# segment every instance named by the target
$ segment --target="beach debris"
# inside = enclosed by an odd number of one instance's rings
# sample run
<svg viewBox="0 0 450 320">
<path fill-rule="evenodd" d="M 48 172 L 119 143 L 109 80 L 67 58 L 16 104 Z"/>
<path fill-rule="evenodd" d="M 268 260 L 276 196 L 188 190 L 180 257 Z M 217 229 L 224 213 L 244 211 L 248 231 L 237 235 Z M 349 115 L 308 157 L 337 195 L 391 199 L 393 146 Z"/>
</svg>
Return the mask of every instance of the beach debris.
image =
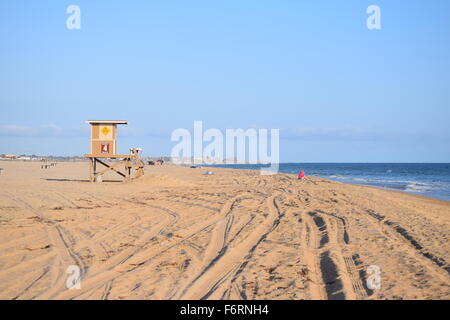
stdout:
<svg viewBox="0 0 450 320">
<path fill-rule="evenodd" d="M 40 250 L 47 249 L 51 247 L 51 244 L 47 244 L 47 245 L 40 247 L 33 248 L 27 247 L 24 248 L 24 250 L 32 251 L 36 250 Z"/>
<path fill-rule="evenodd" d="M 205 175 L 214 175 L 214 172 L 210 171 L 208 171 L 203 174 Z"/>
<path fill-rule="evenodd" d="M 304 267 L 303 268 L 302 267 L 298 273 L 299 274 L 303 277 L 306 277 L 307 276 L 309 272 L 308 268 Z"/>
<path fill-rule="evenodd" d="M 49 163 L 51 164 L 47 164 L 41 165 L 41 169 L 49 169 L 47 168 L 53 167 L 57 165 L 57 163 Z"/>
<path fill-rule="evenodd" d="M 151 160 L 150 159 L 147 163 L 149 164 L 147 165 L 163 165 L 164 161 L 165 160 L 159 159 L 155 161 Z"/>
</svg>

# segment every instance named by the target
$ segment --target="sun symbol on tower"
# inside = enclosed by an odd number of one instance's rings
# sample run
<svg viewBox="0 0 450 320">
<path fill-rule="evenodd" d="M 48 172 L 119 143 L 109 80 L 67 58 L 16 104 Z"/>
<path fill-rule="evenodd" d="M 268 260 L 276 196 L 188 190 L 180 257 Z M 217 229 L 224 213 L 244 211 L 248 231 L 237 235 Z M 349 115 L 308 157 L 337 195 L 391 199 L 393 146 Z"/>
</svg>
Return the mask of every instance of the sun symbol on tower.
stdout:
<svg viewBox="0 0 450 320">
<path fill-rule="evenodd" d="M 108 135 L 108 134 L 110 131 L 111 130 L 107 127 L 103 127 L 101 131 L 105 136 Z"/>
</svg>

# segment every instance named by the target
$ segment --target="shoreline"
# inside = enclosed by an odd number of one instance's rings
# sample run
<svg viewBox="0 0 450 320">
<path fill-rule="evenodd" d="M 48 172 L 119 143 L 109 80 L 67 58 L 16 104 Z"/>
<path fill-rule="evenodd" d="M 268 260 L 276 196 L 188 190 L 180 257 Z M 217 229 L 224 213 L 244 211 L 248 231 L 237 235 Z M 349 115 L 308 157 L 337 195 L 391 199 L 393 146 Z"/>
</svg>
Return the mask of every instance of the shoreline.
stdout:
<svg viewBox="0 0 450 320">
<path fill-rule="evenodd" d="M 366 182 L 353 182 L 352 179 L 359 179 L 364 180 L 364 178 L 354 177 L 347 177 L 339 179 L 335 179 L 318 174 L 308 175 L 308 176 L 322 179 L 326 179 L 337 182 L 347 184 L 371 187 L 383 190 L 398 191 L 410 194 L 427 197 L 440 200 L 450 201 L 450 195 L 442 195 L 436 192 L 427 194 L 426 192 L 414 191 L 406 190 L 409 188 L 408 184 L 426 184 L 430 182 L 426 181 L 401 181 L 407 186 L 387 186 L 391 184 L 399 183 L 395 180 L 385 180 L 382 182 L 374 182 L 369 180 Z M 397 165 L 401 164 L 436 165 L 449 165 L 446 163 L 282 163 L 279 165 L 297 165 L 299 169 L 303 165 L 315 165 L 319 164 L 322 165 L 327 164 L 340 165 L 368 165 L 372 164 L 379 165 Z M 224 168 L 242 170 L 254 170 L 259 171 L 259 168 L 239 168 L 238 166 L 248 166 L 248 164 L 233 164 L 229 165 L 225 164 L 215 164 L 213 165 L 204 165 L 204 167 Z M 279 171 L 278 173 L 297 175 L 298 174 L 294 173 Z M 433 181 L 433 183 L 440 182 L 446 182 L 442 181 Z M 235 168 L 230 166 L 236 166 Z"/>
</svg>

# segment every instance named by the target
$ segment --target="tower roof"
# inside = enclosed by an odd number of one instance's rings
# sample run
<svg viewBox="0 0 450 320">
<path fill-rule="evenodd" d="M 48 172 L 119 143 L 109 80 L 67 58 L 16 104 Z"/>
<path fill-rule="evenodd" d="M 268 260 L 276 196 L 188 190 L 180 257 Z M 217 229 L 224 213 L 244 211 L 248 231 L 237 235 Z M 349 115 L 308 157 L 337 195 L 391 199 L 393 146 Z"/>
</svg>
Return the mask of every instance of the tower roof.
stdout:
<svg viewBox="0 0 450 320">
<path fill-rule="evenodd" d="M 129 123 L 125 120 L 87 120 L 84 122 L 91 124 L 127 124 Z"/>
</svg>

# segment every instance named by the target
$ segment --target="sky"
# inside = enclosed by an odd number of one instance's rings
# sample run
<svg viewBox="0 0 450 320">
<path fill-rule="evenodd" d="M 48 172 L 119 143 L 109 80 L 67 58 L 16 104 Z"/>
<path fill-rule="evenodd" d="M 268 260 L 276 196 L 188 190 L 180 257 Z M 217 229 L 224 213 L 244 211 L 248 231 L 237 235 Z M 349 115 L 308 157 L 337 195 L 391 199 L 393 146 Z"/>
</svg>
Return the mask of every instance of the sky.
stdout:
<svg viewBox="0 0 450 320">
<path fill-rule="evenodd" d="M 90 119 L 122 119 L 130 121 L 128 126 L 119 128 L 118 151 L 126 154 L 129 147 L 142 147 L 146 156 L 169 155 L 175 143 L 169 140 L 172 131 L 179 128 L 193 129 L 194 120 L 202 120 L 204 128 L 232 129 L 247 128 L 280 129 L 280 162 L 450 162 L 450 0 L 304 0 L 136 1 L 50 0 L 30 1 L 0 1 L 0 153 L 51 155 L 81 155 L 89 152 L 89 126 L 84 121 Z M 376 4 L 381 10 L 381 30 L 369 30 L 366 25 L 367 7 Z M 69 30 L 66 25 L 68 5 L 78 5 L 81 11 L 81 30 Z"/>
</svg>

